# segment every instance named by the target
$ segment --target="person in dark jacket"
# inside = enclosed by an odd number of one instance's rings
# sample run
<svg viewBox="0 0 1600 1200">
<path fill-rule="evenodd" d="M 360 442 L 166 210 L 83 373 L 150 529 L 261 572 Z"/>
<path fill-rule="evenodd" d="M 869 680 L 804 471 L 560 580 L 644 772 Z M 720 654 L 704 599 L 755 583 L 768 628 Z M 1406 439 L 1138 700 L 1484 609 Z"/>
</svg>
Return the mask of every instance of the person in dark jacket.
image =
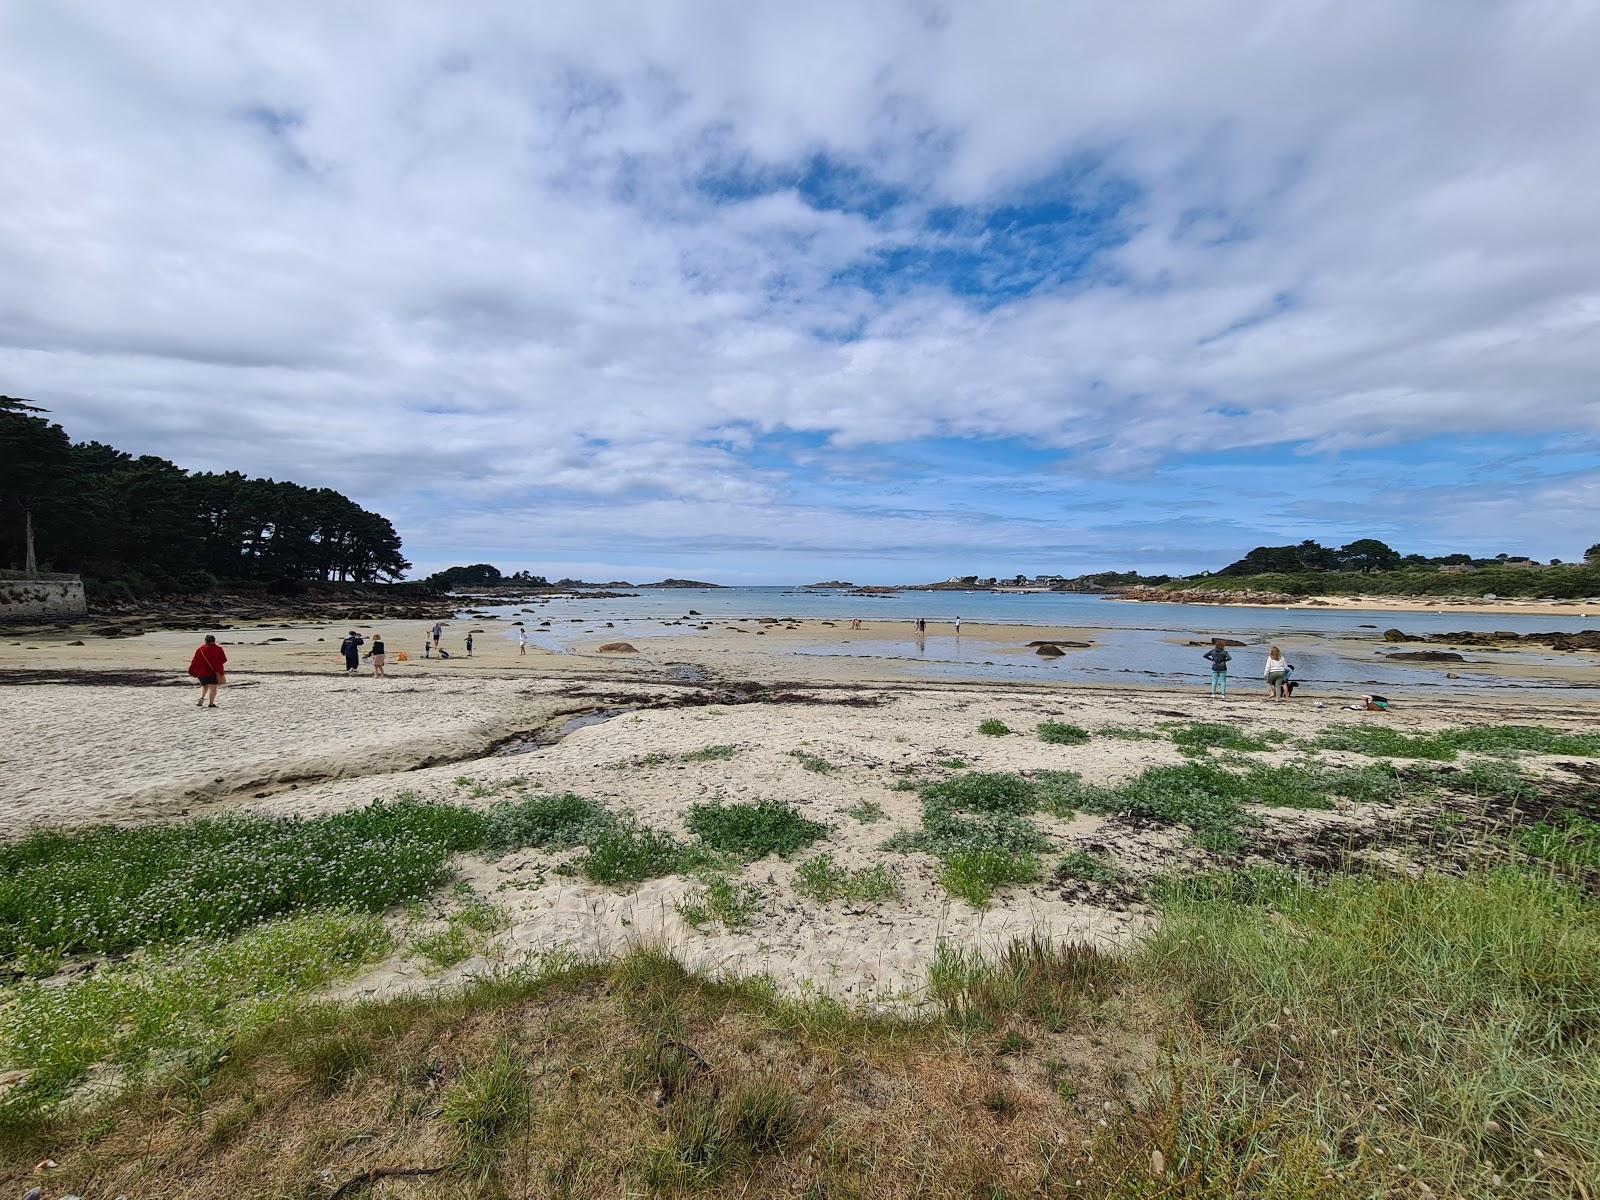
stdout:
<svg viewBox="0 0 1600 1200">
<path fill-rule="evenodd" d="M 360 664 L 360 650 L 365 640 L 357 631 L 351 631 L 341 644 L 340 650 L 344 658 L 347 673 L 359 672 Z"/>
<path fill-rule="evenodd" d="M 1223 639 L 1218 638 L 1213 641 L 1213 647 L 1202 656 L 1212 664 L 1212 684 L 1211 695 L 1213 699 L 1219 697 L 1226 699 L 1227 691 L 1227 666 L 1232 657 L 1225 645 Z"/>
</svg>

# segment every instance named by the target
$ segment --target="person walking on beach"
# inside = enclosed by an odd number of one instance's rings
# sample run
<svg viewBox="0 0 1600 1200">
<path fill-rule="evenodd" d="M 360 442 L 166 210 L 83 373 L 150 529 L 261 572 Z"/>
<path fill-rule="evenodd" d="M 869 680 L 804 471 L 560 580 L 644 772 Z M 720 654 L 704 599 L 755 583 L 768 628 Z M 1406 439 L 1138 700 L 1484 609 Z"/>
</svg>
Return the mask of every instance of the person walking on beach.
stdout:
<svg viewBox="0 0 1600 1200">
<path fill-rule="evenodd" d="M 386 677 L 384 667 L 386 655 L 385 646 L 381 633 L 374 633 L 371 648 L 368 654 L 373 666 L 373 673 L 375 678 Z"/>
<path fill-rule="evenodd" d="M 1227 694 L 1227 665 L 1232 656 L 1225 647 L 1223 639 L 1219 638 L 1213 640 L 1213 647 L 1202 656 L 1212 663 L 1212 684 L 1211 695 L 1213 699 L 1220 697 L 1225 699 Z"/>
<path fill-rule="evenodd" d="M 201 692 L 197 706 L 217 707 L 216 703 L 218 690 L 225 682 L 225 667 L 228 657 L 213 635 L 206 635 L 203 644 L 197 648 L 192 658 L 188 673 L 199 681 Z"/>
<path fill-rule="evenodd" d="M 528 641 L 526 628 L 519 628 L 519 656 L 526 656 L 527 642 Z"/>
<path fill-rule="evenodd" d="M 961 629 L 961 618 L 957 615 L 954 619 L 954 630 L 956 635 L 959 636 Z"/>
<path fill-rule="evenodd" d="M 439 649 L 442 633 L 442 624 L 436 621 L 431 630 L 432 643 L 435 650 Z"/>
<path fill-rule="evenodd" d="M 360 663 L 360 648 L 364 643 L 364 639 L 357 631 L 351 631 L 341 644 L 340 648 L 344 659 L 346 674 L 359 671 Z"/>
<path fill-rule="evenodd" d="M 1278 646 L 1272 645 L 1265 666 L 1265 679 L 1270 692 L 1275 701 L 1282 702 L 1287 698 L 1286 682 L 1290 668 L 1284 659 Z"/>
<path fill-rule="evenodd" d="M 470 658 L 473 656 L 473 635 L 470 631 L 466 636 L 465 643 L 467 657 Z"/>
</svg>

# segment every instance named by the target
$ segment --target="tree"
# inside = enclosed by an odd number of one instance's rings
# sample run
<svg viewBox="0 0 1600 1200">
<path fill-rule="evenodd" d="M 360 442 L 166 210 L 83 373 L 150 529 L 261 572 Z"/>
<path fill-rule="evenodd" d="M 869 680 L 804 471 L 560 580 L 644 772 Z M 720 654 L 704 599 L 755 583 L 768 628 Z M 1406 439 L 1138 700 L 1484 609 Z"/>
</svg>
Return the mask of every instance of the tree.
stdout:
<svg viewBox="0 0 1600 1200">
<path fill-rule="evenodd" d="M 70 443 L 62 427 L 34 415 L 47 411 L 20 398 L 0 396 L 0 506 L 20 513 L 20 538 L 22 569 L 31 575 L 38 572 L 34 520 L 36 507 L 41 498 L 63 488 L 70 454 Z"/>
<path fill-rule="evenodd" d="M 1338 552 L 1341 569 L 1360 571 L 1366 573 L 1395 569 L 1401 562 L 1401 556 L 1386 544 L 1376 539 L 1367 538 L 1358 540 L 1341 547 Z"/>
<path fill-rule="evenodd" d="M 1596 543 L 1588 548 L 1584 553 L 1584 562 L 1589 565 L 1600 565 L 1600 543 Z"/>
</svg>

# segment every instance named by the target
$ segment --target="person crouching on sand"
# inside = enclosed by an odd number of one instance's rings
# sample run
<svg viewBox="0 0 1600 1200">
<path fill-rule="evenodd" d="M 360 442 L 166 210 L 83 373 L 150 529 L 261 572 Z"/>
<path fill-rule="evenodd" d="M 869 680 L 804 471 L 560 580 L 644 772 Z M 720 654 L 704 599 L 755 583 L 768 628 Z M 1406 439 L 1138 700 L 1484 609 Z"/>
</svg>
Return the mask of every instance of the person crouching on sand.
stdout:
<svg viewBox="0 0 1600 1200">
<path fill-rule="evenodd" d="M 201 692 L 197 706 L 217 707 L 216 701 L 219 688 L 225 683 L 226 654 L 213 635 L 206 635 L 203 644 L 195 650 L 188 673 L 199 681 Z"/>
<path fill-rule="evenodd" d="M 371 660 L 373 667 L 374 678 L 385 677 L 384 665 L 386 656 L 384 644 L 381 633 L 374 633 L 370 651 L 367 657 Z"/>
<path fill-rule="evenodd" d="M 1274 700 L 1281 702 L 1287 698 L 1286 682 L 1289 668 L 1278 646 L 1272 645 L 1265 666 L 1265 681 Z"/>
</svg>

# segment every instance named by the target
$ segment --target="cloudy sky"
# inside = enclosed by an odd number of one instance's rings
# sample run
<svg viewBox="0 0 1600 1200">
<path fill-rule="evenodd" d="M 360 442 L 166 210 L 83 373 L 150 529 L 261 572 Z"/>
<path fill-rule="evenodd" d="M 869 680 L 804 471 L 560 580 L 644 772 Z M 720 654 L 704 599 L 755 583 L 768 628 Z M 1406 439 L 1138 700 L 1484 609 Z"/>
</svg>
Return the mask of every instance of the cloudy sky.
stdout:
<svg viewBox="0 0 1600 1200">
<path fill-rule="evenodd" d="M 1217 566 L 1258 543 L 1380 535 L 1405 550 L 1577 556 L 1600 534 L 1600 5 L 1587 0 L 1181 4 L 862 2 L 144 4 L 0 1 L 0 392 L 43 402 L 72 434 L 179 461 L 334 486 L 395 520 L 419 569 L 468 560 L 605 578 L 677 574 L 735 582 Z"/>
</svg>

